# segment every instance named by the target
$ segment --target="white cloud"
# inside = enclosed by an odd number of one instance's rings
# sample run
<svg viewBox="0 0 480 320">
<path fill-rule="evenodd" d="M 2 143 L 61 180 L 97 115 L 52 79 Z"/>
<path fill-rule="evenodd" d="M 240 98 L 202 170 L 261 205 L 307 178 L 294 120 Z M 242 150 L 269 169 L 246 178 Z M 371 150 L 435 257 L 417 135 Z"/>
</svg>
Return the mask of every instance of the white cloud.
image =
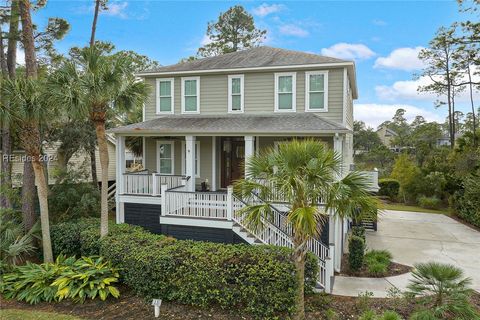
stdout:
<svg viewBox="0 0 480 320">
<path fill-rule="evenodd" d="M 334 57 L 342 59 L 358 59 L 358 60 L 371 58 L 376 54 L 364 44 L 341 43 L 337 43 L 328 48 L 324 48 L 320 51 L 322 55 Z"/>
<path fill-rule="evenodd" d="M 383 20 L 379 19 L 375 19 L 373 21 L 372 19 L 372 23 L 375 25 L 380 26 L 385 26 L 388 24 Z"/>
<path fill-rule="evenodd" d="M 24 65 L 25 65 L 25 53 L 23 49 L 19 47 L 18 46 L 16 60 L 17 60 L 17 64 Z"/>
<path fill-rule="evenodd" d="M 126 11 L 127 7 L 128 7 L 128 3 L 126 1 L 124 2 L 113 2 L 107 3 L 107 10 L 102 10 L 101 13 L 106 15 L 118 17 L 125 19 L 128 17 L 125 11 Z"/>
<path fill-rule="evenodd" d="M 286 24 L 279 27 L 279 29 L 280 33 L 284 35 L 300 37 L 305 37 L 309 35 L 309 32 L 301 27 L 297 25 L 293 24 Z"/>
<path fill-rule="evenodd" d="M 432 112 L 413 105 L 401 104 L 376 104 L 374 103 L 370 104 L 354 104 L 354 116 L 355 120 L 365 122 L 367 125 L 376 129 L 382 122 L 392 119 L 397 109 L 401 108 L 406 110 L 405 118 L 410 122 L 418 115 L 422 116 L 428 121 L 443 122 L 445 115 L 440 111 Z"/>
<path fill-rule="evenodd" d="M 204 35 L 200 43 L 202 47 L 212 42 L 211 38 L 209 36 L 205 35 Z"/>
<path fill-rule="evenodd" d="M 431 84 L 433 82 L 429 77 L 423 76 L 417 79 L 411 80 L 402 80 L 394 82 L 392 85 L 381 85 L 375 87 L 376 94 L 379 99 L 386 101 L 412 100 L 423 101 L 429 101 L 434 102 L 438 98 L 436 94 L 427 92 L 418 92 L 418 88 Z M 456 97 L 456 101 L 460 103 L 465 102 L 469 102 L 470 99 L 468 90 L 465 90 Z M 476 102 L 480 99 L 480 93 L 477 89 L 474 93 L 474 98 Z M 472 80 L 475 81 L 480 81 L 480 75 L 473 75 Z M 473 74 L 476 70 L 471 70 Z M 463 80 L 467 81 L 466 76 Z M 442 99 L 446 99 L 444 96 Z"/>
<path fill-rule="evenodd" d="M 405 47 L 393 50 L 388 56 L 384 57 L 380 57 L 375 60 L 374 68 L 380 68 L 397 69 L 407 71 L 419 70 L 423 68 L 424 64 L 418 57 L 419 52 L 425 48 L 418 46 L 414 48 Z"/>
<path fill-rule="evenodd" d="M 285 5 L 279 4 L 271 4 L 263 3 L 263 4 L 257 7 L 252 10 L 253 14 L 262 17 L 264 17 L 270 14 L 278 12 L 283 10 L 286 8 Z"/>
</svg>

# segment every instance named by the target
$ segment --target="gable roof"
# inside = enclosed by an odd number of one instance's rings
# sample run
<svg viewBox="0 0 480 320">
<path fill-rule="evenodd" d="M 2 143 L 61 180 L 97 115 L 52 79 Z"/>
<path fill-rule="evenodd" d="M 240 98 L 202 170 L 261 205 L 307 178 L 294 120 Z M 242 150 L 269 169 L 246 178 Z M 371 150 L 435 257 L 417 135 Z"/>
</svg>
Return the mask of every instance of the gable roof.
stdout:
<svg viewBox="0 0 480 320">
<path fill-rule="evenodd" d="M 319 67 L 321 68 L 334 67 L 347 67 L 354 98 L 358 98 L 355 71 L 355 65 L 353 61 L 346 60 L 309 53 L 265 46 L 261 46 L 244 50 L 212 57 L 209 57 L 162 67 L 146 70 L 137 74 L 137 76 L 143 77 L 164 75 L 187 74 L 219 73 L 226 72 L 254 71 L 278 69 L 293 69 Z"/>
<path fill-rule="evenodd" d="M 109 132 L 120 134 L 131 134 L 136 135 L 149 134 L 164 134 L 168 135 L 175 134 L 179 135 L 188 134 L 204 135 L 215 134 L 227 134 L 231 135 L 254 134 L 286 134 L 291 135 L 331 133 L 350 132 L 346 127 L 333 121 L 325 119 L 316 114 L 304 113 L 292 113 L 290 114 L 263 114 L 249 115 L 245 114 L 225 115 L 185 115 L 165 116 L 142 122 L 112 129 Z"/>
<path fill-rule="evenodd" d="M 217 69 L 252 68 L 265 67 L 274 67 L 295 65 L 318 64 L 339 63 L 350 62 L 350 61 L 308 53 L 264 46 L 253 48 L 217 56 L 204 58 L 200 59 L 157 68 L 142 72 L 142 74 L 165 72 L 194 71 Z"/>
</svg>

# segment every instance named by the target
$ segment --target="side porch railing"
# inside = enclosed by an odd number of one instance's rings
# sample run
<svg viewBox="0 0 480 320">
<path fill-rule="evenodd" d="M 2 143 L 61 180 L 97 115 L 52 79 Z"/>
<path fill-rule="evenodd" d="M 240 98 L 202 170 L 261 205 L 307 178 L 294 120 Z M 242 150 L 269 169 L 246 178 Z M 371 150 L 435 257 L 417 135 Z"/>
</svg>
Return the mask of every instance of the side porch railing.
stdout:
<svg viewBox="0 0 480 320">
<path fill-rule="evenodd" d="M 141 172 L 127 173 L 123 174 L 123 188 L 122 193 L 132 195 L 142 195 L 159 196 L 161 193 L 161 185 L 166 185 L 168 189 L 176 188 L 184 185 L 188 179 L 188 177 L 180 175 L 164 175 L 156 173 L 149 173 L 146 171 L 139 171 Z"/>
</svg>

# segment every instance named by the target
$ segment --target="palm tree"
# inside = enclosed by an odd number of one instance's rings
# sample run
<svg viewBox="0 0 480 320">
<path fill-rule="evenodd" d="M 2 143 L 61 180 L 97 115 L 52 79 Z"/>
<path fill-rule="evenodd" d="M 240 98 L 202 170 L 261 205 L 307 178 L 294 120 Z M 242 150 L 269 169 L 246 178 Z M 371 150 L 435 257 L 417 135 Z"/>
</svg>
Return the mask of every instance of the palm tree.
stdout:
<svg viewBox="0 0 480 320">
<path fill-rule="evenodd" d="M 304 282 L 305 260 L 307 252 L 307 242 L 314 238 L 318 238 L 327 219 L 327 212 L 332 212 L 341 217 L 357 217 L 359 211 L 363 214 L 376 214 L 377 204 L 367 191 L 368 183 L 361 174 L 354 172 L 349 173 L 340 180 L 342 163 L 341 156 L 312 139 L 294 141 L 279 144 L 277 149 L 271 148 L 260 154 L 247 159 L 246 168 L 247 173 L 246 178 L 236 182 L 235 191 L 240 194 L 243 199 L 248 199 L 253 193 L 266 200 L 263 204 L 247 205 L 243 210 L 247 223 L 252 228 L 262 228 L 264 219 L 268 220 L 270 215 L 270 199 L 274 199 L 280 193 L 284 200 L 290 206 L 286 215 L 288 226 L 292 231 L 290 235 L 294 249 L 292 257 L 296 267 L 298 284 L 295 319 L 305 319 L 304 302 Z M 319 199 L 324 205 L 319 207 Z"/>
<path fill-rule="evenodd" d="M 90 119 L 94 124 L 99 152 L 102 175 L 101 176 L 101 238 L 108 233 L 108 204 L 107 199 L 109 158 L 105 127 L 106 121 L 114 109 L 128 110 L 136 105 L 143 104 L 148 94 L 148 89 L 145 83 L 136 79 L 132 71 L 132 60 L 125 56 L 109 56 L 94 45 L 80 50 L 79 55 L 64 63 L 62 67 L 52 75 L 50 86 L 51 104 L 66 108 L 70 114 L 74 114 L 81 119 Z"/>
<path fill-rule="evenodd" d="M 0 106 L 0 114 L 1 118 L 19 131 L 20 142 L 27 156 L 25 160 L 31 162 L 33 167 L 38 196 L 40 207 L 40 219 L 41 223 L 43 252 L 45 262 L 53 262 L 53 257 L 50 237 L 48 203 L 48 190 L 41 150 L 42 143 L 40 125 L 46 123 L 47 113 L 52 109 L 46 108 L 45 99 L 46 94 L 43 81 L 31 78 L 19 78 L 12 80 L 3 80 L 1 87 L 1 94 L 5 97 L 8 102 L 8 107 L 4 105 Z"/>
</svg>

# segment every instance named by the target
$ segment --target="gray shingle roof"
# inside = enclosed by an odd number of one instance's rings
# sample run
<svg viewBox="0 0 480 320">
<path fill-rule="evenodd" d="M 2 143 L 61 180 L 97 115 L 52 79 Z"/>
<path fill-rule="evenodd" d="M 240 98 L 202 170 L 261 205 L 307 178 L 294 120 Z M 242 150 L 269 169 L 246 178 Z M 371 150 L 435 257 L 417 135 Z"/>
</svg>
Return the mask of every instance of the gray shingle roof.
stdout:
<svg viewBox="0 0 480 320">
<path fill-rule="evenodd" d="M 335 122 L 325 119 L 318 115 L 313 113 L 290 113 L 285 114 L 229 115 L 186 115 L 164 116 L 147 121 L 116 128 L 110 130 L 108 132 L 126 134 L 195 134 L 199 135 L 206 134 L 288 134 L 313 134 L 343 132 L 349 131 L 346 127 Z"/>
<path fill-rule="evenodd" d="M 315 64 L 350 62 L 350 61 L 303 52 L 276 48 L 266 46 L 262 46 L 245 50 L 213 57 L 206 58 L 162 67 L 145 71 L 140 74 L 144 75 L 151 73 L 168 72 L 191 71 L 218 69 L 251 68 L 258 67 L 268 67 Z"/>
</svg>

